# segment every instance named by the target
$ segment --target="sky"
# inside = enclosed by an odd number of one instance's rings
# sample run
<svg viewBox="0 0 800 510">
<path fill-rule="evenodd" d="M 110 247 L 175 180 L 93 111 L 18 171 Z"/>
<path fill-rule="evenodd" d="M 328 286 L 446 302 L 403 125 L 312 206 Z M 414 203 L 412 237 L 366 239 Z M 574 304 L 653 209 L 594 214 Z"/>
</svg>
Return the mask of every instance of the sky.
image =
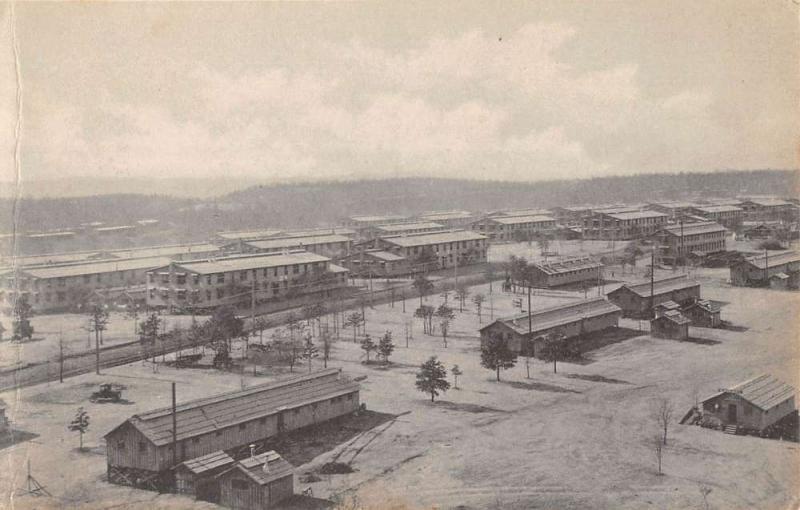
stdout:
<svg viewBox="0 0 800 510">
<path fill-rule="evenodd" d="M 0 181 L 16 176 L 17 120 L 19 124 L 19 171 L 23 181 L 90 176 L 140 178 L 234 176 L 276 181 L 377 177 L 429 176 L 519 181 L 628 174 L 733 169 L 797 168 L 800 112 L 800 5 L 793 0 L 559 2 L 523 2 L 225 3 L 25 3 L 0 5 Z"/>
</svg>

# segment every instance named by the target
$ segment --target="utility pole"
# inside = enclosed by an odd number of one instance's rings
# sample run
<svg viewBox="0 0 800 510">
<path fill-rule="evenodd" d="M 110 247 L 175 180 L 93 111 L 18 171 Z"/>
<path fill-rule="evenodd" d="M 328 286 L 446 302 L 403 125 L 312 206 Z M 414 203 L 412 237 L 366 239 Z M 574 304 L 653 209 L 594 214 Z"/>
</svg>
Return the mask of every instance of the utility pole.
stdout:
<svg viewBox="0 0 800 510">
<path fill-rule="evenodd" d="M 768 251 L 765 247 L 765 265 L 764 276 L 765 284 L 769 285 L 769 276 L 768 255 Z"/>
<path fill-rule="evenodd" d="M 95 346 L 96 368 L 96 374 L 100 376 L 100 359 L 99 338 L 99 334 L 98 325 L 96 319 L 95 320 L 94 326 L 95 330 Z"/>
<path fill-rule="evenodd" d="M 648 318 L 652 318 L 654 306 L 654 283 L 655 261 L 655 248 L 651 250 L 651 272 L 650 291 L 649 308 Z"/>
<path fill-rule="evenodd" d="M 63 332 L 59 330 L 59 382 L 63 384 L 63 372 L 64 365 L 63 342 Z"/>
<path fill-rule="evenodd" d="M 173 466 L 177 466 L 177 428 L 176 405 L 176 383 L 173 381 L 171 384 L 172 406 L 172 462 Z"/>
</svg>

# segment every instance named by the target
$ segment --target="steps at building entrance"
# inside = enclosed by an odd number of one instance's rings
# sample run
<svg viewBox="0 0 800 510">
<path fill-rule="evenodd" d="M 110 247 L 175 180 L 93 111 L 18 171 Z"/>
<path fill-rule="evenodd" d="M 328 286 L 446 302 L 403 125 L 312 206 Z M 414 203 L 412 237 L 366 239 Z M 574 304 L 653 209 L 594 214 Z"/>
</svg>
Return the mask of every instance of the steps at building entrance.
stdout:
<svg viewBox="0 0 800 510">
<path fill-rule="evenodd" d="M 735 435 L 737 434 L 738 426 L 736 425 L 726 425 L 724 429 L 724 433 L 729 434 Z"/>
</svg>

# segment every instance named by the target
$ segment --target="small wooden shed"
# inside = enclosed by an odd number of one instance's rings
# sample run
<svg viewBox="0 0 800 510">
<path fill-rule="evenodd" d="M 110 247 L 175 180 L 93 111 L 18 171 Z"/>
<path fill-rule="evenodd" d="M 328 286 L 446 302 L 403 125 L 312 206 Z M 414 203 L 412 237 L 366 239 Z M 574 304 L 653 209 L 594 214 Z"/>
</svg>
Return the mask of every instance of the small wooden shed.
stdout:
<svg viewBox="0 0 800 510">
<path fill-rule="evenodd" d="M 651 327 L 651 335 L 654 337 L 681 340 L 686 340 L 689 336 L 689 325 L 691 321 L 678 311 L 674 310 L 669 310 L 650 321 Z"/>
<path fill-rule="evenodd" d="M 759 431 L 763 430 L 795 411 L 795 388 L 768 374 L 763 374 L 727 389 L 723 389 L 701 401 L 703 414 L 713 416 L 725 426 L 734 426 Z"/>
<path fill-rule="evenodd" d="M 721 314 L 719 306 L 708 300 L 699 300 L 683 308 L 683 314 L 691 320 L 692 325 L 697 326 L 714 328 L 720 326 L 721 322 Z"/>
<path fill-rule="evenodd" d="M 215 476 L 233 465 L 235 460 L 221 449 L 209 454 L 185 461 L 179 464 L 174 469 L 176 491 L 183 494 L 194 494 L 199 499 L 214 502 L 218 502 L 219 492 L 219 486 Z"/>
<path fill-rule="evenodd" d="M 273 450 L 251 457 L 236 463 L 230 468 L 217 475 L 220 488 L 220 498 L 218 503 L 222 506 L 235 509 L 248 510 L 258 510 L 272 508 L 294 494 L 294 467 Z"/>
</svg>

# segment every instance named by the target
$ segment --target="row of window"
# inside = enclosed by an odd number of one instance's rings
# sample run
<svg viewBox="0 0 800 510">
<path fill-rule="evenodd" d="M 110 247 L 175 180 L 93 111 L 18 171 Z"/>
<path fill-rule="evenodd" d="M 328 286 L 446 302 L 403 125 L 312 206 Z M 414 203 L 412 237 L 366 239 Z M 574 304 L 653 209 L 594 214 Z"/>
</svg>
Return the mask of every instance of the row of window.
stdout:
<svg viewBox="0 0 800 510">
<path fill-rule="evenodd" d="M 269 278 L 270 272 L 274 278 L 280 275 L 286 276 L 290 274 L 306 274 L 310 271 L 314 272 L 325 270 L 325 262 L 316 262 L 309 264 L 295 264 L 291 266 L 276 266 L 272 268 L 263 268 L 260 270 L 263 278 Z M 223 284 L 226 282 L 226 275 L 230 275 L 230 281 L 236 282 L 238 272 L 238 281 L 248 281 L 251 275 L 253 278 L 258 279 L 259 269 L 252 269 L 235 272 L 225 273 L 218 273 L 205 275 L 205 285 L 212 285 L 212 283 Z M 169 273 L 160 273 L 148 272 L 148 282 L 154 283 L 158 273 L 160 283 L 167 284 L 172 282 L 172 275 Z M 187 283 L 187 275 L 183 273 L 174 275 L 176 283 L 182 285 Z M 203 279 L 199 274 L 191 274 L 191 280 L 193 285 L 200 285 Z"/>
</svg>

